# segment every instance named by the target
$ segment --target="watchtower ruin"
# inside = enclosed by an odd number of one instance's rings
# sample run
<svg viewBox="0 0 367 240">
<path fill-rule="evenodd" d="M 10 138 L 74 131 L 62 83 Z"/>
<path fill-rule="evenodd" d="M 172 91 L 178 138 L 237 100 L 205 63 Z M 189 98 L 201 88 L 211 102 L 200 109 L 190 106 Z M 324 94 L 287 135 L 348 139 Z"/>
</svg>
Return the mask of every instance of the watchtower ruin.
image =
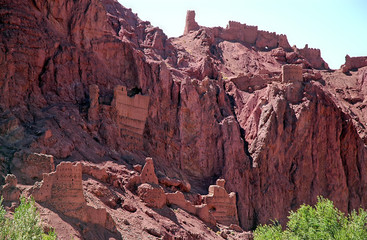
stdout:
<svg viewBox="0 0 367 240">
<path fill-rule="evenodd" d="M 192 10 L 188 10 L 187 12 L 186 19 L 186 23 L 184 31 L 184 35 L 189 33 L 191 31 L 195 31 L 199 29 L 201 27 L 198 24 L 195 20 L 196 12 Z"/>
<path fill-rule="evenodd" d="M 283 83 L 302 82 L 303 80 L 302 70 L 302 66 L 301 65 L 293 64 L 289 64 L 287 65 L 283 65 L 282 68 L 282 81 Z"/>
</svg>

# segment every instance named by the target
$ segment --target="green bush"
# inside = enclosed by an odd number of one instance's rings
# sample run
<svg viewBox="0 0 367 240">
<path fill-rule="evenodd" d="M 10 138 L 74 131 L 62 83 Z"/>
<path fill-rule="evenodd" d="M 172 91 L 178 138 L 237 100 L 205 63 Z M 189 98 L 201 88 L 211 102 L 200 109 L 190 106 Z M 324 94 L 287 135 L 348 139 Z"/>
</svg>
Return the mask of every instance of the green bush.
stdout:
<svg viewBox="0 0 367 240">
<path fill-rule="evenodd" d="M 346 216 L 334 206 L 333 202 L 322 197 L 318 197 L 318 201 L 316 206 L 302 205 L 296 212 L 290 211 L 289 220 L 287 224 L 287 228 L 283 231 L 279 223 L 275 222 L 271 225 L 260 225 L 254 232 L 254 239 L 257 240 L 288 240 L 317 240 L 321 239 L 330 240 L 367 239 L 367 212 L 361 208 L 359 211 L 353 211 L 350 215 Z"/>
<path fill-rule="evenodd" d="M 16 209 L 13 218 L 6 218 L 5 216 L 6 212 L 2 204 L 3 199 L 1 197 L 0 204 L 0 239 L 3 240 L 24 240 L 29 240 L 34 239 L 41 240 L 39 239 L 51 240 L 56 239 L 56 235 L 53 230 L 47 234 L 44 233 L 42 228 L 39 214 L 36 209 L 34 200 L 32 199 L 28 200 L 21 196 L 20 202 L 21 201 L 20 205 Z"/>
</svg>

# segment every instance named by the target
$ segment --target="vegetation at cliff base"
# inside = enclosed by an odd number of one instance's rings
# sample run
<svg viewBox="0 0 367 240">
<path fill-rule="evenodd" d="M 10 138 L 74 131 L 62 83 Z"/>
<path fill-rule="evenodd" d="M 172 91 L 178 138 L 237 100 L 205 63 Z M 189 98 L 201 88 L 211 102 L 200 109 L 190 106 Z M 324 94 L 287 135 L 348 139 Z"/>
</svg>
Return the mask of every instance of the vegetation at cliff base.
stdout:
<svg viewBox="0 0 367 240">
<path fill-rule="evenodd" d="M 360 209 L 357 211 L 354 210 L 347 216 L 335 207 L 332 201 L 329 200 L 322 197 L 318 197 L 318 202 L 314 207 L 307 205 L 302 205 L 296 212 L 290 211 L 289 220 L 286 228 L 283 232 L 281 225 L 276 222 L 271 225 L 260 225 L 254 232 L 254 240 L 314 240 L 325 239 L 330 240 L 334 239 L 339 240 L 346 240 L 351 239 L 356 240 L 363 239 L 367 239 L 367 211 Z"/>
<path fill-rule="evenodd" d="M 40 217 L 35 206 L 35 203 L 33 199 L 28 200 L 21 196 L 20 205 L 16 208 L 14 214 L 12 218 L 6 216 L 6 211 L 2 204 L 3 199 L 1 197 L 0 204 L 0 240 L 18 240 L 22 239 L 27 240 L 35 239 L 40 240 L 40 239 L 47 240 L 52 240 L 57 239 L 56 234 L 52 231 L 46 235 L 44 232 L 41 223 Z"/>
</svg>

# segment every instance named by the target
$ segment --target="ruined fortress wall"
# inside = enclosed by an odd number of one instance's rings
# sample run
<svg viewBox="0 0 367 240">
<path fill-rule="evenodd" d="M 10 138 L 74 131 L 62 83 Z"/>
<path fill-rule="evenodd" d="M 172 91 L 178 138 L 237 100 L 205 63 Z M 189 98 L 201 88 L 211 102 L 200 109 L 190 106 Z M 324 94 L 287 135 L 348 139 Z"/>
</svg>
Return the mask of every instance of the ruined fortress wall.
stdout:
<svg viewBox="0 0 367 240">
<path fill-rule="evenodd" d="M 256 40 L 258 36 L 258 28 L 257 26 L 253 26 L 245 25 L 244 28 L 244 41 L 251 44 L 255 44 Z"/>
<path fill-rule="evenodd" d="M 63 162 L 57 166 L 56 172 L 51 174 L 53 174 L 53 181 L 51 191 L 51 196 L 52 202 L 60 207 L 64 204 L 70 204 L 77 205 L 85 203 L 85 202 L 82 190 L 82 165 L 80 164 L 73 165 L 72 163 L 68 162 Z"/>
<path fill-rule="evenodd" d="M 278 37 L 275 32 L 262 31 L 258 31 L 258 34 L 256 42 L 256 47 L 263 49 L 267 48 L 268 49 L 276 48 L 278 45 Z"/>
<path fill-rule="evenodd" d="M 329 68 L 326 66 L 324 66 L 324 62 L 321 57 L 321 53 L 320 49 L 312 48 L 308 48 L 308 47 L 307 43 L 306 45 L 303 49 L 299 49 L 299 53 L 311 64 L 312 68 L 321 69 Z"/>
<path fill-rule="evenodd" d="M 209 190 L 209 194 L 204 196 L 203 195 L 204 204 L 207 204 L 211 213 L 214 217 L 217 222 L 226 225 L 234 224 L 238 224 L 238 219 L 236 203 L 236 196 L 234 192 L 228 194 L 224 187 L 225 183 L 225 179 L 218 179 L 215 185 L 210 185 Z"/>
<path fill-rule="evenodd" d="M 80 163 L 75 164 L 70 162 L 61 162 L 56 168 L 55 172 L 48 173 L 43 175 L 43 181 L 33 187 L 32 195 L 37 202 L 46 202 L 65 215 L 71 217 L 78 219 L 82 221 L 101 225 L 112 231 L 115 229 L 115 224 L 111 216 L 107 213 L 106 209 L 97 209 L 88 205 L 84 198 L 82 180 L 82 164 Z"/>
<path fill-rule="evenodd" d="M 138 94 L 131 97 L 128 96 L 126 87 L 121 86 L 117 86 L 114 90 L 114 102 L 113 106 L 117 112 L 118 118 L 118 123 L 120 128 L 132 133 L 134 135 L 143 135 L 145 124 L 146 119 L 148 115 L 149 96 L 138 95 Z"/>
<path fill-rule="evenodd" d="M 281 47 L 286 50 L 290 50 L 291 48 L 290 44 L 289 43 L 286 35 L 282 34 L 281 34 L 279 35 L 278 36 L 278 47 Z"/>
<path fill-rule="evenodd" d="M 367 66 L 367 56 L 357 57 L 351 57 L 348 55 L 346 55 L 345 60 L 346 60 L 344 65 L 342 65 L 342 68 L 343 72 L 347 72 L 352 69 L 360 68 L 366 66 Z"/>
<path fill-rule="evenodd" d="M 265 49 L 272 49 L 278 47 L 282 47 L 287 50 L 291 49 L 286 35 L 278 35 L 274 32 L 263 31 L 259 30 L 257 26 L 251 26 L 234 21 L 229 21 L 228 25 L 224 30 L 222 27 L 218 27 L 210 28 L 215 38 L 218 38 L 229 41 L 241 41 L 252 45 L 256 45 L 258 48 Z M 184 34 L 186 34 L 191 31 L 198 30 L 200 27 L 195 20 L 195 11 L 188 11 L 186 18 L 186 24 Z"/>
<path fill-rule="evenodd" d="M 77 208 L 85 203 L 83 194 L 82 181 L 82 165 L 78 163 L 75 165 L 70 162 L 62 162 L 56 167 L 56 171 L 48 174 L 44 174 L 42 185 L 34 191 L 33 195 L 34 195 L 36 201 L 42 201 L 40 202 L 48 201 L 58 209 L 64 211 Z"/>
<path fill-rule="evenodd" d="M 257 37 L 258 31 L 257 26 L 251 26 L 234 21 L 229 21 L 229 23 L 226 29 L 220 28 L 214 28 L 213 31 L 215 37 L 218 37 L 225 40 L 232 41 L 241 41 L 252 44 L 255 44 Z"/>
<path fill-rule="evenodd" d="M 293 82 L 302 82 L 303 80 L 303 76 L 302 67 L 303 66 L 294 64 L 291 64 L 287 65 L 283 65 L 282 68 L 282 82 L 286 83 Z"/>
<path fill-rule="evenodd" d="M 149 96 L 144 96 L 139 94 L 129 97 L 126 87 L 122 86 L 116 86 L 114 89 L 114 93 L 111 104 L 106 105 L 100 101 L 101 97 L 99 94 L 99 89 L 97 85 L 92 85 L 89 88 L 90 104 L 88 111 L 88 120 L 92 122 L 98 121 L 105 114 L 112 114 L 115 122 L 118 127 L 118 136 L 122 138 L 122 143 L 126 149 L 137 149 L 143 147 L 143 135 L 146 121 L 148 114 Z"/>
</svg>

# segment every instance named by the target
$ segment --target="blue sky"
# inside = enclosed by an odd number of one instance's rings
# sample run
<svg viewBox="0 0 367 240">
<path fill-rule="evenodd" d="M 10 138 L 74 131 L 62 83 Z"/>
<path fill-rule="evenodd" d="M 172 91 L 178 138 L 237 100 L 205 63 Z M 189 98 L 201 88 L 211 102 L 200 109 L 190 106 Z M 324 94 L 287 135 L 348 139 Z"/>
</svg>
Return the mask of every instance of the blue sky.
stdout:
<svg viewBox="0 0 367 240">
<path fill-rule="evenodd" d="M 230 19 L 251 25 L 256 25 L 260 29 L 275 32 L 287 35 L 289 43 L 302 49 L 306 43 L 313 48 L 320 48 L 322 56 L 331 68 L 337 69 L 344 63 L 346 54 L 353 56 L 367 56 L 367 0 L 259 0 L 255 1 L 241 0 L 158 0 L 118 0 L 122 5 L 133 10 L 143 20 L 151 21 L 152 25 L 160 27 L 170 37 L 177 37 L 183 33 L 186 13 L 187 10 L 196 10 L 196 21 L 201 25 L 210 27 L 219 26 L 225 27 Z"/>
</svg>

